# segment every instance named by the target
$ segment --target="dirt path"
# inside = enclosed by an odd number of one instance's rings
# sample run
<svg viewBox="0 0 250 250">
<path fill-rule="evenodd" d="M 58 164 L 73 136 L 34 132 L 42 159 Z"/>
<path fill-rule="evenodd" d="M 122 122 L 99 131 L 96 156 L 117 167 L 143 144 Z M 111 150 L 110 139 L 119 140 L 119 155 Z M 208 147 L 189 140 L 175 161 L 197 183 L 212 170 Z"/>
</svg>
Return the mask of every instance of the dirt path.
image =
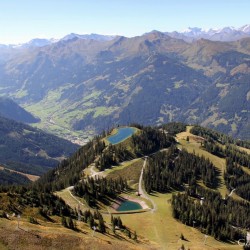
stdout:
<svg viewBox="0 0 250 250">
<path fill-rule="evenodd" d="M 80 209 L 83 211 L 87 209 L 88 207 L 87 205 L 83 203 L 72 194 L 71 191 L 73 189 L 73 185 L 55 193 L 58 197 L 62 198 L 66 203 L 67 204 L 73 209 L 78 209 L 80 205 Z"/>
<path fill-rule="evenodd" d="M 139 186 L 138 191 L 141 197 L 146 199 L 150 201 L 152 203 L 153 207 L 151 210 L 151 212 L 155 212 L 157 210 L 157 206 L 153 200 L 147 195 L 142 187 L 142 182 L 143 174 L 146 164 L 147 160 L 147 156 L 146 156 L 144 161 L 140 177 L 139 182 Z"/>
<path fill-rule="evenodd" d="M 86 204 L 84 204 L 80 201 L 72 194 L 71 190 L 73 190 L 74 186 L 71 186 L 65 189 L 69 190 L 68 191 L 71 197 L 79 203 L 77 204 L 83 205 L 81 206 L 86 206 Z"/>
<path fill-rule="evenodd" d="M 90 175 L 92 178 L 98 175 L 103 175 L 101 174 L 105 171 L 98 171 L 98 172 L 94 170 L 95 166 L 93 163 L 90 168 L 90 173 L 91 171 Z"/>
<path fill-rule="evenodd" d="M 233 189 L 228 196 L 230 197 L 236 189 Z"/>
</svg>

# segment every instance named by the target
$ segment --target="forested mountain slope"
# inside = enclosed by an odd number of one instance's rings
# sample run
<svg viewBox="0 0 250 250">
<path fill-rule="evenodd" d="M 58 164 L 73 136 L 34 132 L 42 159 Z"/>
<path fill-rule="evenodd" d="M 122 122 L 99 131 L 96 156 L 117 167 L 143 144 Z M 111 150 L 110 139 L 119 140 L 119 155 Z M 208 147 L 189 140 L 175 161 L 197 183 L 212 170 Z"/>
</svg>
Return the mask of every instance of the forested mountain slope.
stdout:
<svg viewBox="0 0 250 250">
<path fill-rule="evenodd" d="M 15 170 L 27 174 L 37 175 L 40 176 L 52 168 L 56 167 L 59 162 L 66 157 L 70 156 L 79 146 L 60 138 L 29 126 L 0 116 L 0 166 L 5 167 L 8 169 Z M 0 184 L 12 184 L 19 183 L 24 181 L 24 177 L 21 176 L 19 182 L 16 173 L 0 169 Z"/>
<path fill-rule="evenodd" d="M 173 38 L 163 33 L 155 31 L 134 38 L 116 37 L 111 40 L 102 41 L 76 38 L 59 42 L 39 48 L 20 50 L 16 53 L 10 51 L 11 56 L 0 64 L 0 95 L 13 97 L 16 101 L 41 120 L 39 127 L 57 134 L 68 134 L 69 130 L 73 136 L 93 135 L 111 127 L 113 123 L 123 124 L 134 122 L 139 122 L 148 125 L 154 125 L 176 120 L 201 124 L 205 126 L 215 128 L 232 136 L 249 139 L 249 117 L 250 97 L 249 80 L 250 38 L 245 38 L 232 42 L 221 42 L 202 39 L 188 43 L 180 39 Z"/>
<path fill-rule="evenodd" d="M 39 122 L 39 119 L 36 118 L 31 114 L 24 109 L 22 108 L 13 101 L 10 99 L 0 97 L 0 115 L 9 119 L 24 123 L 34 123 Z"/>
</svg>

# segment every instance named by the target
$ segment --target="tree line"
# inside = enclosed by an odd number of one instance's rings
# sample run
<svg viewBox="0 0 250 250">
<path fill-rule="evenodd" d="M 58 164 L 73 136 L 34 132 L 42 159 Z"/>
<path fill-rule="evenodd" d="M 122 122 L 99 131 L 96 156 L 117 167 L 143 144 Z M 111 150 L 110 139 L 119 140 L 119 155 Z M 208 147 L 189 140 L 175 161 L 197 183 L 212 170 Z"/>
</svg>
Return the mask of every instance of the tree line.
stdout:
<svg viewBox="0 0 250 250">
<path fill-rule="evenodd" d="M 159 130 L 159 128 L 148 127 L 144 127 L 140 126 L 140 131 L 136 134 L 131 137 L 130 147 L 130 151 L 126 147 L 121 144 L 117 145 L 108 145 L 100 154 L 97 161 L 95 162 L 95 166 L 101 171 L 105 169 L 111 168 L 113 166 L 119 165 L 120 162 L 133 159 L 133 158 L 138 157 L 144 155 L 150 154 L 158 150 L 163 148 L 168 147 L 176 142 L 173 137 L 165 134 L 163 130 Z"/>
<path fill-rule="evenodd" d="M 49 171 L 45 174 L 37 181 L 34 183 L 33 188 L 39 190 L 43 190 L 47 192 L 60 190 L 69 186 L 73 185 L 81 179 L 82 175 L 82 171 L 92 163 L 93 163 L 96 158 L 96 156 L 100 154 L 103 150 L 105 148 L 105 144 L 100 136 L 96 136 L 96 137 L 85 145 L 80 148 L 77 152 L 67 159 L 63 160 L 57 167 Z"/>
<path fill-rule="evenodd" d="M 6 210 L 10 212 L 13 212 L 17 214 L 21 214 L 22 212 L 21 207 L 31 207 L 38 208 L 39 212 L 44 218 L 49 219 L 49 216 L 53 215 L 64 216 L 74 215 L 74 211 L 60 198 L 52 193 L 47 193 L 40 190 L 33 190 L 27 187 L 23 186 L 12 186 L 6 187 L 2 186 L 0 189 L 0 193 L 6 193 L 8 197 L 9 201 L 7 207 L 5 202 L 0 202 L 0 210 Z"/>
<path fill-rule="evenodd" d="M 170 135 L 175 135 L 182 132 L 186 131 L 186 127 L 187 125 L 183 123 L 179 122 L 169 122 L 171 123 L 164 124 L 160 126 L 163 129 Z"/>
<path fill-rule="evenodd" d="M 192 134 L 197 135 L 203 137 L 207 140 L 213 142 L 217 141 L 218 142 L 224 145 L 227 144 L 235 144 L 235 145 L 250 149 L 250 141 L 246 141 L 237 139 L 235 139 L 227 135 L 211 129 L 202 127 L 197 125 L 194 125 L 190 131 Z"/>
<path fill-rule="evenodd" d="M 119 165 L 119 163 L 124 161 L 133 159 L 134 157 L 134 155 L 128 150 L 124 146 L 120 145 L 108 145 L 108 147 L 100 153 L 100 155 L 96 161 L 95 162 L 95 166 L 101 171 L 111 168 L 113 166 Z"/>
<path fill-rule="evenodd" d="M 219 157 L 230 158 L 235 162 L 240 165 L 245 167 L 250 168 L 250 155 L 246 152 L 237 148 L 235 145 L 230 144 L 226 144 L 224 148 L 215 142 L 214 142 L 207 140 L 202 143 L 202 146 L 209 152 Z"/>
<path fill-rule="evenodd" d="M 132 142 L 135 154 L 138 156 L 150 154 L 159 150 L 170 146 L 174 143 L 175 143 L 175 139 L 171 136 L 170 135 L 166 135 L 163 130 L 159 130 L 158 128 L 149 127 L 146 127 L 141 130 L 141 132 L 132 136 Z"/>
<path fill-rule="evenodd" d="M 225 183 L 226 185 L 229 190 L 236 189 L 235 191 L 238 195 L 247 200 L 250 201 L 250 175 L 249 175 L 244 171 L 242 170 L 241 166 L 232 160 L 232 158 L 228 158 L 226 162 L 226 169 L 224 175 Z"/>
<path fill-rule="evenodd" d="M 192 226 L 198 229 L 203 233 L 211 235 L 217 239 L 225 241 L 232 240 L 234 241 L 246 237 L 243 233 L 243 229 L 249 228 L 250 222 L 250 204 L 246 202 L 237 201 L 229 197 L 226 199 L 221 196 L 219 192 L 213 191 L 197 185 L 191 188 L 184 194 L 179 193 L 172 196 L 172 205 L 173 217 L 179 220 L 186 225 Z M 201 197 L 203 198 L 203 202 L 201 202 Z"/>
<path fill-rule="evenodd" d="M 128 185 L 126 181 L 121 178 L 115 180 L 111 179 L 101 178 L 93 178 L 89 177 L 86 179 L 76 183 L 73 190 L 74 194 L 80 197 L 83 197 L 89 206 L 93 207 L 97 207 L 98 203 L 98 201 L 100 201 L 106 204 L 110 202 L 109 201 L 108 197 L 112 197 L 114 198 L 123 191 L 127 189 L 128 189 Z"/>
<path fill-rule="evenodd" d="M 218 186 L 218 173 L 215 167 L 210 160 L 197 156 L 193 154 L 189 153 L 185 150 L 180 151 L 179 149 L 172 145 L 168 150 L 168 151 L 156 153 L 152 158 L 148 160 L 148 165 L 143 176 L 145 190 L 149 193 L 152 191 L 167 192 L 174 190 L 183 190 L 185 185 L 191 185 L 195 184 L 198 180 L 202 180 L 205 185 L 209 187 L 214 188 Z"/>
</svg>

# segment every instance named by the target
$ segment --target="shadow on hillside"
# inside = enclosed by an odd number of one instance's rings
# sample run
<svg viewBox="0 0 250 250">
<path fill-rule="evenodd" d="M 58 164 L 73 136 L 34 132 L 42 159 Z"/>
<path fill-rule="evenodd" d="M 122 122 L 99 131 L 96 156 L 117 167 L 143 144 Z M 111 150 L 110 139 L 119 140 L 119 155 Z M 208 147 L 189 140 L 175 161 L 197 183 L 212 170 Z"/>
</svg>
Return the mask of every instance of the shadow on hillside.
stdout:
<svg viewBox="0 0 250 250">
<path fill-rule="evenodd" d="M 110 239 L 114 239 L 124 241 L 126 241 L 134 244 L 134 242 L 131 242 L 131 239 L 129 239 L 125 236 L 119 235 L 118 234 L 112 235 L 108 233 L 109 234 L 106 233 L 105 235 L 109 237 Z M 136 242 L 138 243 L 140 241 L 137 240 Z"/>
</svg>

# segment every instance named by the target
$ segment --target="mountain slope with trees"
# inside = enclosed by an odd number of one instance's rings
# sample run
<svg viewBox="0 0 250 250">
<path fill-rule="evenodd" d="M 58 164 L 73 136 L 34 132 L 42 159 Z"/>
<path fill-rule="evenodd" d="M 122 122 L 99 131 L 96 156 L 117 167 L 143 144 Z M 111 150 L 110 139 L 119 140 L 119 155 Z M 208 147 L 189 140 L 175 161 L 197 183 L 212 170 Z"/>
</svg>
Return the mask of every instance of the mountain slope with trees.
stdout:
<svg viewBox="0 0 250 250">
<path fill-rule="evenodd" d="M 10 170 L 15 170 L 27 174 L 37 175 L 40 176 L 52 168 L 56 167 L 61 160 L 71 155 L 79 146 L 70 142 L 24 124 L 0 116 L 0 165 Z M 15 178 L 18 174 L 7 170 L 3 171 L 0 171 L 0 184 L 11 184 L 20 183 Z M 29 180 L 24 181 L 25 177 L 19 176 L 21 181 L 27 182 Z"/>
<path fill-rule="evenodd" d="M 121 145 L 109 146 L 104 146 L 98 137 L 90 144 L 85 146 L 69 161 L 61 165 L 56 169 L 49 172 L 37 182 L 39 189 L 54 190 L 64 188 L 75 183 L 78 178 L 83 180 L 76 184 L 74 190 L 75 194 L 84 198 L 90 206 L 96 206 L 96 200 L 105 200 L 105 192 L 112 194 L 113 197 L 128 188 L 122 179 L 112 180 L 93 179 L 88 177 L 84 182 L 84 174 L 80 169 L 85 170 L 93 161 L 101 171 L 110 168 L 110 165 L 119 167 L 118 163 L 133 158 L 133 153 L 140 148 L 141 145 L 148 150 L 144 151 L 140 151 L 142 155 L 148 155 L 147 165 L 143 175 L 144 188 L 148 194 L 154 194 L 154 192 L 179 194 L 173 196 L 172 202 L 173 216 L 181 222 L 191 226 L 196 222 L 196 227 L 219 240 L 227 241 L 228 240 L 235 241 L 244 235 L 242 228 L 246 229 L 249 224 L 249 190 L 248 186 L 250 175 L 243 168 L 249 168 L 250 161 L 249 154 L 244 151 L 237 150 L 237 144 L 248 145 L 248 142 L 238 141 L 230 137 L 212 130 L 196 126 L 192 127 L 191 131 L 202 136 L 197 138 L 201 142 L 195 142 L 195 145 L 218 157 L 226 159 L 225 172 L 219 171 L 217 166 L 209 159 L 202 155 L 196 155 L 194 150 L 191 154 L 184 148 L 180 150 L 178 145 L 168 134 L 168 143 L 163 143 L 166 132 L 171 131 L 175 131 L 180 132 L 186 129 L 184 124 L 176 123 L 163 125 L 159 130 L 162 136 L 157 137 L 153 136 L 154 142 L 159 147 L 151 147 L 150 136 L 156 128 L 144 128 L 140 126 L 141 131 L 136 139 L 132 137 L 130 142 L 126 142 L 125 147 Z M 222 187 L 221 178 L 225 179 L 225 187 L 229 193 L 233 190 L 240 198 L 236 199 L 229 196 L 223 197 L 219 190 Z M 79 165 L 83 153 L 93 156 L 91 161 L 84 161 L 84 163 Z M 127 150 L 129 146 L 131 153 L 124 157 L 119 157 L 122 151 Z M 63 173 L 66 169 L 70 170 L 71 175 L 67 175 L 67 180 Z M 169 150 L 160 151 L 165 147 Z M 98 154 L 107 160 L 99 158 Z M 213 213 L 217 211 L 217 218 Z M 196 139 L 194 134 L 192 140 Z M 190 139 L 186 139 L 188 144 Z M 100 160 L 95 161 L 96 157 Z M 236 211 L 241 210 L 240 214 Z M 230 217 L 230 221 L 226 219 Z"/>
<path fill-rule="evenodd" d="M 13 101 L 11 99 L 0 97 L 0 115 L 9 119 L 24 123 L 34 123 L 39 122 L 39 119 L 36 118 L 31 114 L 17 104 Z"/>
<path fill-rule="evenodd" d="M 0 221 L 6 223 L 11 223 L 16 221 L 15 217 L 8 220 L 7 214 L 20 214 L 34 224 L 35 232 L 43 239 L 47 238 L 35 224 L 37 223 L 49 228 L 53 225 L 52 241 L 55 242 L 59 232 L 64 232 L 64 237 L 71 235 L 84 238 L 97 233 L 100 240 L 104 239 L 109 241 L 111 245 L 116 244 L 124 240 L 128 246 L 132 245 L 144 249 L 148 246 L 153 248 L 170 246 L 174 249 L 180 247 L 181 243 L 191 249 L 197 247 L 204 247 L 204 235 L 210 235 L 208 247 L 216 249 L 238 249 L 237 241 L 245 238 L 246 231 L 249 226 L 249 190 L 248 186 L 249 172 L 249 150 L 243 146 L 250 146 L 248 141 L 239 141 L 216 131 L 198 126 L 188 126 L 182 123 L 171 123 L 156 127 L 147 127 L 137 124 L 132 125 L 137 128 L 134 135 L 118 144 L 110 145 L 107 140 L 110 131 L 95 137 L 88 143 L 80 148 L 70 157 L 64 160 L 55 168 L 50 170 L 32 185 L 11 187 L 0 186 Z M 123 212 L 116 217 L 117 212 L 111 204 L 128 199 L 144 201 L 147 205 L 146 209 L 132 213 Z M 143 184 L 142 188 L 148 193 L 149 200 L 142 198 L 138 192 L 138 170 L 132 171 L 134 164 L 141 167 Z M 22 218 L 21 226 L 29 227 Z M 152 209 L 151 199 L 155 204 Z"/>
<path fill-rule="evenodd" d="M 132 122 L 141 123 L 145 125 L 155 125 L 177 120 L 189 123 L 199 124 L 212 128 L 239 138 L 250 138 L 249 131 L 249 113 L 250 97 L 249 80 L 250 38 L 245 38 L 232 42 L 221 42 L 202 39 L 189 43 L 160 32 L 155 31 L 139 36 L 130 38 L 122 37 L 115 37 L 110 40 L 96 40 L 75 38 L 32 49 L 19 49 L 18 53 L 10 52 L 12 56 L 0 64 L 0 95 L 11 96 L 19 104 L 41 120 L 39 127 L 57 134 L 67 134 L 70 130 L 72 134 L 85 135 L 93 135 L 109 128 L 114 124 L 128 124 Z M 47 127 L 48 123 L 54 126 Z"/>
</svg>

